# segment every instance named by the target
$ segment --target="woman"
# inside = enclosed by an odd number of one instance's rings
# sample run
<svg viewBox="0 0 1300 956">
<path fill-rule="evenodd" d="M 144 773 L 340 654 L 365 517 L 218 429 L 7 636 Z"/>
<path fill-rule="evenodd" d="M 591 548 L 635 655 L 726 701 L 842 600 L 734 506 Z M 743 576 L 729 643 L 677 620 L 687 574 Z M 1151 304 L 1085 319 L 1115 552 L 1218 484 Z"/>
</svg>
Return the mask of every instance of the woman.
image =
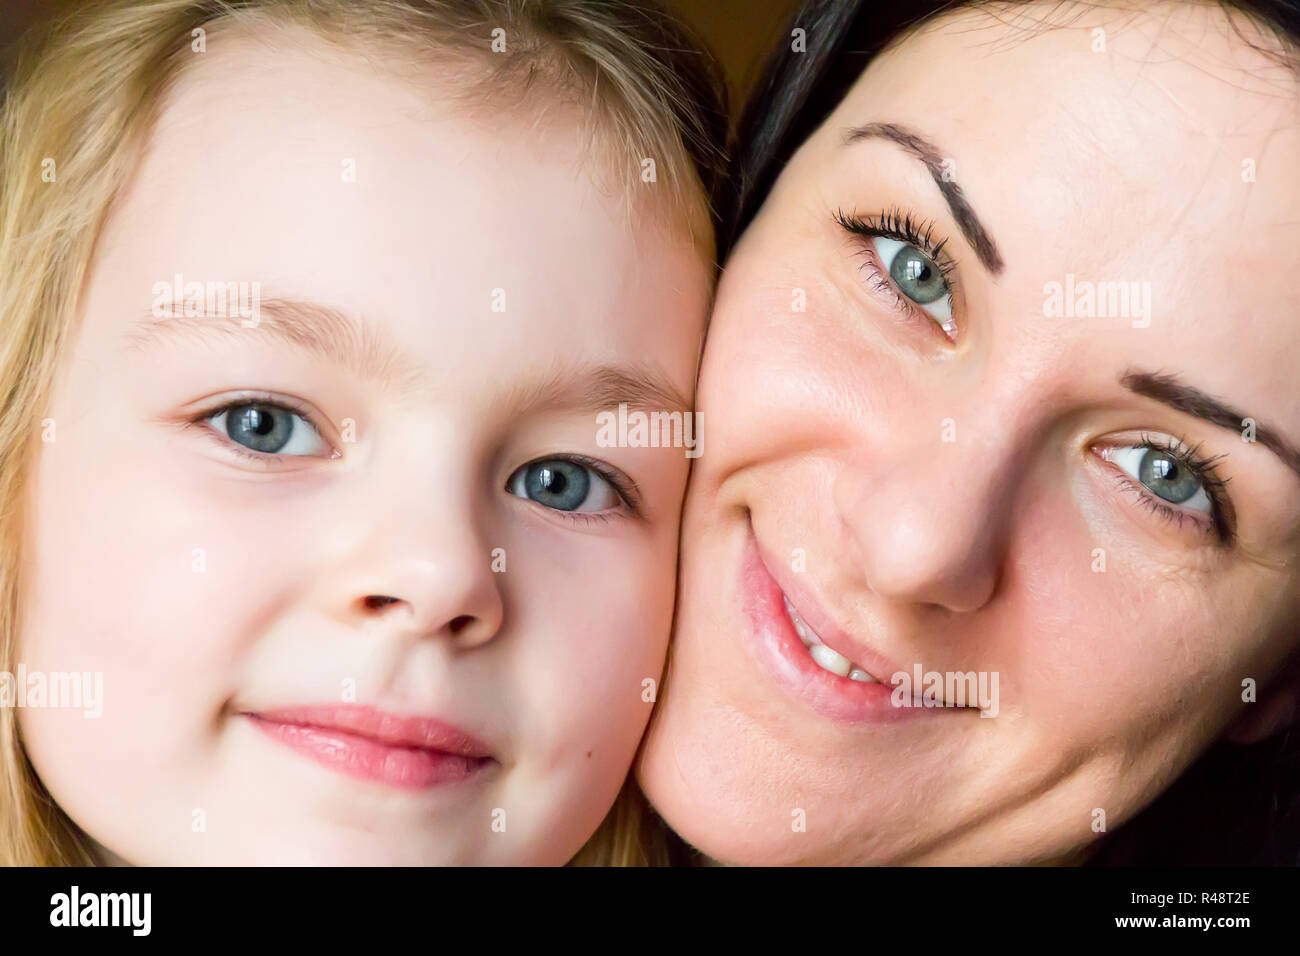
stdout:
<svg viewBox="0 0 1300 956">
<path fill-rule="evenodd" d="M 733 251 L 721 283 L 701 374 L 698 404 L 709 430 L 687 502 L 673 657 L 638 767 L 638 781 L 671 828 L 709 858 L 734 863 L 1007 864 L 1130 858 L 1105 837 L 1231 746 L 1284 742 L 1300 696 L 1300 387 L 1300 291 L 1300 115 L 1297 79 L 1300 12 L 1295 3 L 1005 4 L 879 4 L 813 2 L 773 63 L 742 128 Z M 1239 793 L 1275 799 L 1237 777 Z"/>
</svg>

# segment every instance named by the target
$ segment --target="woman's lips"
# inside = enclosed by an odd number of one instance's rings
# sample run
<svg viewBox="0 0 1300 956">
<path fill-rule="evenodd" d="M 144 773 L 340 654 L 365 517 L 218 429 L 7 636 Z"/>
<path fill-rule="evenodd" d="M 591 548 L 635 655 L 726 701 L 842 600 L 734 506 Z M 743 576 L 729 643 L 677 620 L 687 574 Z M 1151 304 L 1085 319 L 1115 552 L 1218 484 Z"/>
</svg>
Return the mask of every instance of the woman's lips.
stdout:
<svg viewBox="0 0 1300 956">
<path fill-rule="evenodd" d="M 876 680 L 853 679 L 833 673 L 816 663 L 797 632 L 786 606 L 788 600 L 801 620 L 814 611 L 819 612 L 802 593 L 791 600 L 767 569 L 751 525 L 746 532 L 740 579 L 743 606 L 750 625 L 747 646 L 778 685 L 809 704 L 817 712 L 844 723 L 872 723 L 901 720 L 953 709 L 941 707 L 895 706 L 893 700 L 894 689 L 890 680 L 896 669 L 873 656 L 857 651 L 854 657 L 862 663 L 852 665 Z M 823 622 L 816 634 L 831 637 L 831 631 Z M 845 645 L 834 650 L 845 657 Z"/>
<path fill-rule="evenodd" d="M 243 713 L 253 724 L 274 739 L 328 767 L 353 778 L 383 783 L 399 789 L 419 790 L 465 780 L 495 761 L 488 746 L 454 727 L 433 718 L 399 715 L 359 706 L 314 706 Z"/>
</svg>

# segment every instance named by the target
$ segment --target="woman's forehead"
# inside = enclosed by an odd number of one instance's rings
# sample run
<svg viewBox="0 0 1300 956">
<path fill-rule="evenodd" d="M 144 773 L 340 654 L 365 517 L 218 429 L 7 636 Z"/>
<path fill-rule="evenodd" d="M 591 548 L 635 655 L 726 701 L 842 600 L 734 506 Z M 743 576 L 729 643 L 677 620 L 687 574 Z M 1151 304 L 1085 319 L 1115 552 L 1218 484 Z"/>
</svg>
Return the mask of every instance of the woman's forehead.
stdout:
<svg viewBox="0 0 1300 956">
<path fill-rule="evenodd" d="M 1135 234 L 1150 233 L 1164 242 L 1222 237 L 1224 229 L 1260 235 L 1270 247 L 1296 235 L 1300 211 L 1300 82 L 1289 72 L 1285 87 L 1261 82 L 1262 74 L 1213 72 L 1197 61 L 1170 56 L 1165 39 L 1153 48 L 1132 27 L 1108 36 L 1104 52 L 1093 52 L 1087 27 L 1044 31 L 1010 45 L 992 46 L 986 34 L 1003 28 L 964 29 L 963 18 L 953 18 L 906 41 L 873 63 L 823 128 L 821 136 L 828 151 L 841 147 L 850 131 L 874 124 L 894 124 L 921 134 L 967 193 L 981 192 L 1007 201 L 1009 215 L 1022 197 L 1022 219 L 1059 233 L 1065 226 L 1094 240 L 1110 233 L 1127 249 Z M 1272 63 L 1260 53 L 1249 53 L 1262 63 Z M 1029 199 L 1047 206 L 1027 208 Z M 1132 47 L 1141 41 L 1143 57 Z"/>
<path fill-rule="evenodd" d="M 1300 273 L 1300 109 L 1295 75 L 1244 43 L 1228 24 L 1200 10 L 1200 34 L 1190 16 L 1178 16 L 1168 37 L 1154 34 L 1161 21 L 1104 10 L 1071 26 L 1018 32 L 978 11 L 949 18 L 898 43 L 869 68 L 787 172 L 816 183 L 816 193 L 848 206 L 907 205 L 919 220 L 937 219 L 965 278 L 978 276 L 980 317 L 1004 344 L 1022 352 L 1036 342 L 1060 358 L 1062 374 L 1076 374 L 1081 356 L 1111 383 L 1132 366 L 1172 372 L 1276 425 L 1285 435 L 1300 435 L 1300 399 L 1294 400 L 1294 356 L 1300 348 L 1300 291 L 1290 277 Z M 1205 48 L 1199 59 L 1183 55 L 1188 36 Z M 986 232 L 996 256 L 981 253 L 980 232 Z"/>
<path fill-rule="evenodd" d="M 841 125 L 881 121 L 918 126 L 952 153 L 953 164 L 980 168 L 1019 180 L 1045 178 L 1084 187 L 1101 197 L 1163 185 L 1148 201 L 1168 195 L 1183 203 L 1193 185 L 1226 191 L 1242 206 L 1242 159 L 1266 160 L 1278 172 L 1264 185 L 1276 188 L 1276 199 L 1290 202 L 1280 218 L 1287 222 L 1300 204 L 1295 158 L 1300 146 L 1300 73 L 1247 43 L 1215 5 L 1190 4 L 1163 15 L 1164 5 L 1122 15 L 1104 6 L 1063 26 L 1043 24 L 1028 12 L 1045 4 L 1030 3 L 1020 15 L 997 18 L 977 7 L 944 17 L 904 39 L 874 60 L 835 113 Z"/>
</svg>

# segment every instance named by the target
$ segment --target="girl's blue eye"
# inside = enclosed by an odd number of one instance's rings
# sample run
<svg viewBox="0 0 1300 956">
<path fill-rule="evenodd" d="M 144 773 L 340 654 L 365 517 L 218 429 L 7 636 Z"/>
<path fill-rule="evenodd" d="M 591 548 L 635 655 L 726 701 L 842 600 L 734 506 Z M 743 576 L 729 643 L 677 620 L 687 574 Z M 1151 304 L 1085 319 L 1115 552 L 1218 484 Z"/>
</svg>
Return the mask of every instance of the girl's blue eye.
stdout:
<svg viewBox="0 0 1300 956">
<path fill-rule="evenodd" d="M 514 472 L 507 484 L 508 493 L 533 501 L 555 510 L 570 512 L 600 512 L 617 508 L 622 502 L 621 496 L 608 480 L 590 467 L 566 458 L 547 458 L 528 463 Z"/>
<path fill-rule="evenodd" d="M 228 406 L 208 419 L 212 427 L 235 443 L 256 452 L 269 455 L 320 455 L 327 448 L 316 430 L 304 417 L 283 406 L 261 401 L 252 401 Z"/>
</svg>

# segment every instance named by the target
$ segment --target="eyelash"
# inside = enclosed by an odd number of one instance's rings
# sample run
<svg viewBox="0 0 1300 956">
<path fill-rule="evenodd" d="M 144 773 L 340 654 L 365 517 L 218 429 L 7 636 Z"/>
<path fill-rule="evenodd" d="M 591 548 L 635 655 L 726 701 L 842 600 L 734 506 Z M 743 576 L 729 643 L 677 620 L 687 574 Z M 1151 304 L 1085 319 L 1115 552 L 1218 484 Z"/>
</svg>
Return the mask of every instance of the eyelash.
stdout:
<svg viewBox="0 0 1300 956">
<path fill-rule="evenodd" d="M 1230 477 L 1221 478 L 1216 475 L 1217 466 L 1228 456 L 1223 454 L 1207 457 L 1199 455 L 1200 445 L 1190 446 L 1183 440 L 1175 438 L 1154 438 L 1144 432 L 1135 446 L 1166 453 L 1193 472 L 1204 488 L 1211 504 L 1207 531 L 1216 535 L 1226 545 L 1233 541 L 1230 503 L 1226 490 Z M 1191 514 L 1160 499 L 1126 473 L 1117 472 L 1115 476 L 1121 487 L 1137 493 L 1139 503 L 1165 522 L 1174 523 L 1181 529 L 1186 520 L 1198 521 Z"/>
<path fill-rule="evenodd" d="M 917 248 L 932 260 L 947 284 L 951 301 L 956 302 L 960 297 L 955 261 L 946 252 L 947 238 L 934 239 L 935 220 L 915 220 L 910 212 L 895 205 L 876 215 L 863 216 L 837 208 L 833 214 L 833 220 L 848 233 L 863 240 L 862 251 L 867 260 L 863 268 L 870 267 L 872 272 L 868 280 L 873 286 L 894 296 L 898 308 L 913 314 L 924 311 L 899 291 L 885 273 L 870 241 L 873 238 L 889 238 Z M 924 313 L 918 316 L 933 327 L 935 321 Z"/>
</svg>

